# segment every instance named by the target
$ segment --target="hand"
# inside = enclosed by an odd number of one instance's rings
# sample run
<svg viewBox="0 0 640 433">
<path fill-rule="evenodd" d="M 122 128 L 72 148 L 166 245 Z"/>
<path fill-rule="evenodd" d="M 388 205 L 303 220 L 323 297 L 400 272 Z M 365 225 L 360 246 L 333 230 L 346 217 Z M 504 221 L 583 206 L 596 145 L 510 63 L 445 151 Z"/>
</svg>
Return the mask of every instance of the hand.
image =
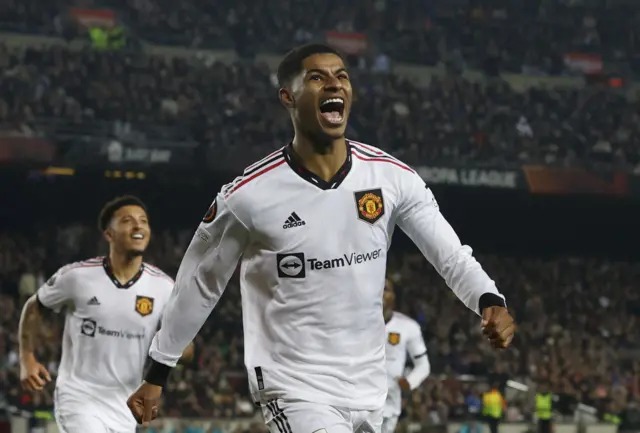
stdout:
<svg viewBox="0 0 640 433">
<path fill-rule="evenodd" d="M 51 376 L 45 367 L 37 361 L 33 355 L 29 355 L 20 361 L 20 379 L 23 389 L 31 391 L 41 391 L 47 383 L 51 382 Z"/>
<path fill-rule="evenodd" d="M 148 427 L 150 422 L 157 418 L 160 399 L 163 387 L 143 382 L 137 390 L 131 395 L 127 401 L 127 404 L 138 424 L 142 424 L 144 427 Z"/>
<path fill-rule="evenodd" d="M 513 318 L 505 307 L 497 306 L 492 306 L 484 309 L 482 313 L 482 329 L 483 333 L 489 340 L 494 348 L 503 349 L 509 346 L 514 336 L 516 326 Z"/>
<path fill-rule="evenodd" d="M 406 379 L 405 377 L 399 377 L 397 380 L 400 387 L 402 391 L 410 391 L 411 389 L 410 385 Z"/>
</svg>

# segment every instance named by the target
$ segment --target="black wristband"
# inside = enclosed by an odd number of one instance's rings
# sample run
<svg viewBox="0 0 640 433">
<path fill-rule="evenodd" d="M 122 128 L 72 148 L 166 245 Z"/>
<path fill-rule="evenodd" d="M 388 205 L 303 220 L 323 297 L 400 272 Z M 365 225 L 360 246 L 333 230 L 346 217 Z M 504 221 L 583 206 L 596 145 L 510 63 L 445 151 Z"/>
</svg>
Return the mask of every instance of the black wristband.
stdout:
<svg viewBox="0 0 640 433">
<path fill-rule="evenodd" d="M 163 364 L 151 359 L 151 364 L 149 368 L 146 373 L 144 380 L 148 383 L 158 386 L 163 387 L 166 385 L 170 373 L 173 368 Z"/>
<path fill-rule="evenodd" d="M 502 307 L 506 308 L 506 304 L 504 299 L 497 295 L 493 293 L 484 293 L 479 299 L 479 308 L 481 315 L 485 308 L 496 306 Z"/>
</svg>

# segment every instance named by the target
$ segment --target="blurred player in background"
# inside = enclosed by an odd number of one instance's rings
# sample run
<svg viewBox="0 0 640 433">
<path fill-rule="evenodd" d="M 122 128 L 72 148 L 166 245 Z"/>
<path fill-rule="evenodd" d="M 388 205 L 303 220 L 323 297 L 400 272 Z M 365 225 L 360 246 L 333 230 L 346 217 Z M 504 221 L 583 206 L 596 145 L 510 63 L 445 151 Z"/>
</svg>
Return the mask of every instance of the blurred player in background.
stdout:
<svg viewBox="0 0 640 433">
<path fill-rule="evenodd" d="M 54 274 L 23 307 L 19 328 L 21 382 L 26 390 L 40 391 L 51 379 L 47 369 L 37 361 L 38 347 L 37 336 L 41 328 L 42 307 L 58 312 L 64 308 L 66 315 L 62 345 L 62 353 L 54 395 L 55 415 L 60 431 L 64 433 L 134 433 L 137 424 L 126 405 L 126 399 L 140 382 L 152 337 L 158 328 L 163 311 L 173 288 L 173 280 L 158 269 L 141 261 L 150 239 L 151 231 L 145 205 L 135 196 L 122 196 L 106 204 L 99 216 L 99 227 L 109 244 L 109 255 L 67 265 Z M 192 345 L 188 345 L 185 354 L 187 358 L 193 353 Z"/>
<path fill-rule="evenodd" d="M 402 410 L 402 392 L 408 392 L 417 388 L 428 376 L 430 372 L 430 364 L 428 359 L 426 346 L 422 334 L 420 326 L 416 321 L 401 313 L 393 310 L 395 306 L 395 294 L 392 282 L 388 278 L 385 283 L 385 288 L 383 298 L 383 313 L 386 326 L 386 360 L 389 388 L 384 408 L 383 417 L 382 433 L 393 433 Z M 407 353 L 411 358 L 414 367 L 408 375 L 404 377 L 407 357 Z"/>
<path fill-rule="evenodd" d="M 145 425 L 154 418 L 163 388 L 184 347 L 193 339 L 219 300 L 239 261 L 246 363 L 252 398 L 261 406 L 265 422 L 272 433 L 312 433 L 380 432 L 387 387 L 382 299 L 385 281 L 386 257 L 396 224 L 406 232 L 466 306 L 483 317 L 484 333 L 496 348 L 508 347 L 515 330 L 503 296 L 441 214 L 431 191 L 411 168 L 377 148 L 344 139 L 352 100 L 350 76 L 340 55 L 329 46 L 314 44 L 300 47 L 287 54 L 279 66 L 280 100 L 290 114 L 295 134 L 292 142 L 252 165 L 217 195 L 199 226 L 178 271 L 175 290 L 149 352 L 153 362 L 138 390 L 128 399 L 130 409 Z"/>
</svg>

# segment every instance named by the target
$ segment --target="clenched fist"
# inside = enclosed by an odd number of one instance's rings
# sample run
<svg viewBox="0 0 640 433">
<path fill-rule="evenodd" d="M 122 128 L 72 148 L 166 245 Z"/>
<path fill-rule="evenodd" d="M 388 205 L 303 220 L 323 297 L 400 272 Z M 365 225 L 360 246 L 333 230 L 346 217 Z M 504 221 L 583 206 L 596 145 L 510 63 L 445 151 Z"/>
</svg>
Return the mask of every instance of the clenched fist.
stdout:
<svg viewBox="0 0 640 433">
<path fill-rule="evenodd" d="M 137 390 L 131 395 L 127 401 L 128 406 L 137 422 L 145 427 L 158 416 L 158 409 L 162 392 L 162 387 L 145 382 L 143 382 Z"/>
<path fill-rule="evenodd" d="M 47 369 L 32 356 L 29 356 L 20 361 L 20 378 L 22 386 L 25 390 L 34 391 L 41 391 L 47 383 L 51 381 L 51 377 Z"/>
<path fill-rule="evenodd" d="M 494 348 L 503 349 L 508 347 L 513 339 L 516 327 L 514 320 L 506 308 L 499 306 L 492 306 L 484 309 L 482 313 L 482 331 L 491 343 Z"/>
</svg>

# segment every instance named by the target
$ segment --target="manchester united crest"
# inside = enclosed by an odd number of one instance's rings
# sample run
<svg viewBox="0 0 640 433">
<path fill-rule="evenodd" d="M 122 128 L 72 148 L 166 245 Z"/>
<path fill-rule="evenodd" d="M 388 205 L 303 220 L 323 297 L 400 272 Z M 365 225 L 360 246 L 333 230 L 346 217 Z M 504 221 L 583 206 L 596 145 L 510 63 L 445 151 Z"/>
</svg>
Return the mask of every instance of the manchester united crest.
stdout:
<svg viewBox="0 0 640 433">
<path fill-rule="evenodd" d="M 399 333 L 391 332 L 388 335 L 388 343 L 392 345 L 396 345 L 399 344 L 400 340 L 400 335 Z"/>
<path fill-rule="evenodd" d="M 143 317 L 150 315 L 153 311 L 154 299 L 150 297 L 144 296 L 136 296 L 136 300 L 135 311 Z"/>
<path fill-rule="evenodd" d="M 355 197 L 358 214 L 358 218 L 368 223 L 372 224 L 379 220 L 384 214 L 384 202 L 381 189 L 375 189 L 369 190 L 355 192 Z"/>
</svg>

